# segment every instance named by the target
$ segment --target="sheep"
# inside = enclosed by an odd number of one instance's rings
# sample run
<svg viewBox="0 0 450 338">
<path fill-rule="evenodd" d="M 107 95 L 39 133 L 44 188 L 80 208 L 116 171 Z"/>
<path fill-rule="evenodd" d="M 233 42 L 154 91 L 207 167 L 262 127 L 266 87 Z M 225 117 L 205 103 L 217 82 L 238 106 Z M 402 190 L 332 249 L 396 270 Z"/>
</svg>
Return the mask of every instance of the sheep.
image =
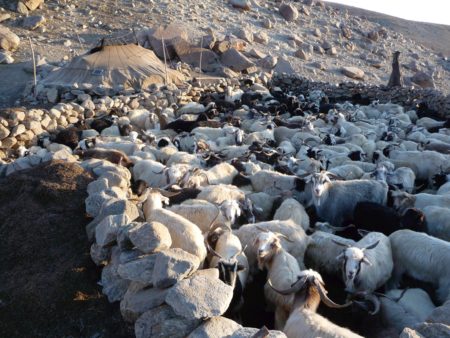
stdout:
<svg viewBox="0 0 450 338">
<path fill-rule="evenodd" d="M 436 193 L 438 195 L 450 195 L 450 181 L 440 186 Z"/>
<path fill-rule="evenodd" d="M 193 167 L 201 167 L 203 166 L 203 162 L 201 158 L 200 158 L 195 155 L 180 151 L 177 151 L 172 154 L 169 158 L 166 163 L 167 166 L 170 166 L 174 164 L 184 164 L 189 165 Z"/>
<path fill-rule="evenodd" d="M 209 264 L 209 268 L 218 268 L 219 272 L 219 278 L 227 284 L 233 287 L 233 297 L 229 306 L 224 316 L 236 316 L 243 304 L 243 291 L 247 281 L 249 266 L 241 244 L 238 238 L 233 234 L 232 234 L 230 229 L 223 230 L 219 228 L 214 231 L 214 235 L 218 237 L 215 244 L 215 248 L 207 247 L 213 256 Z"/>
<path fill-rule="evenodd" d="M 273 286 L 269 286 L 276 292 L 285 296 L 294 296 L 293 308 L 285 325 L 283 331 L 289 338 L 314 338 L 318 337 L 327 338 L 362 338 L 362 337 L 346 328 L 341 327 L 316 313 L 318 307 L 321 301 L 330 308 L 342 308 L 352 305 L 348 303 L 342 305 L 338 305 L 328 298 L 321 276 L 316 272 L 312 270 L 304 270 L 297 276 L 297 280 L 292 286 L 285 290 L 278 289 Z"/>
<path fill-rule="evenodd" d="M 392 249 L 392 255 L 394 263 L 394 268 L 389 285 L 395 288 L 397 288 L 403 274 L 405 274 L 418 280 L 431 283 L 437 288 L 436 295 L 439 302 L 442 303 L 450 299 L 450 266 L 448 263 L 450 260 L 450 243 L 427 235 L 409 230 L 399 230 L 389 236 Z"/>
<path fill-rule="evenodd" d="M 250 267 L 250 273 L 254 274 L 254 267 L 257 261 L 257 255 L 253 248 L 252 244 L 262 229 L 276 233 L 280 233 L 289 238 L 291 242 L 290 242 L 281 237 L 281 243 L 284 249 L 296 258 L 300 267 L 304 267 L 304 255 L 309 242 L 309 239 L 304 230 L 290 220 L 284 221 L 273 220 L 273 221 L 260 222 L 252 224 L 247 224 L 242 226 L 234 232 L 239 238 L 243 246 L 246 247 L 245 251 Z"/>
<path fill-rule="evenodd" d="M 94 138 L 95 142 L 94 143 L 96 148 L 108 149 L 121 151 L 127 155 L 128 156 L 132 156 L 135 152 L 139 151 L 142 146 L 140 146 L 137 144 L 129 141 L 125 141 L 113 142 L 103 141 L 99 138 Z"/>
<path fill-rule="evenodd" d="M 149 188 L 146 193 L 146 198 L 144 198 L 143 207 L 144 216 L 147 222 L 159 222 L 166 226 L 172 238 L 172 247 L 176 248 L 180 248 L 198 257 L 201 263 L 206 257 L 207 253 L 202 233 L 199 227 L 185 218 L 169 210 L 163 209 L 163 204 L 169 204 L 169 198 L 161 194 L 170 195 L 163 191 Z"/>
<path fill-rule="evenodd" d="M 255 215 L 258 220 L 266 220 L 270 217 L 276 197 L 270 195 L 263 192 L 256 193 L 249 193 L 245 196 L 252 202 Z"/>
<path fill-rule="evenodd" d="M 228 200 L 242 201 L 245 199 L 245 195 L 243 191 L 232 185 L 228 185 L 221 184 L 217 185 L 214 185 L 203 187 L 197 197 L 198 199 L 202 199 L 218 205 Z"/>
<path fill-rule="evenodd" d="M 407 209 L 403 215 L 400 214 L 391 208 L 372 202 L 359 202 L 355 208 L 353 216 L 353 223 L 359 228 L 370 231 L 375 231 L 380 232 L 386 235 L 389 235 L 398 230 L 403 229 L 410 229 L 416 231 L 423 232 L 427 232 L 427 225 L 428 221 L 425 216 L 424 212 L 416 209 Z"/>
<path fill-rule="evenodd" d="M 368 180 L 332 181 L 330 179 L 331 174 L 326 172 L 311 175 L 309 179 L 312 183 L 313 201 L 317 211 L 318 217 L 336 226 L 341 226 L 347 220 L 352 219 L 354 208 L 358 202 L 366 201 L 370 201 L 385 205 L 387 201 L 388 186 L 383 182 Z"/>
<path fill-rule="evenodd" d="M 391 195 L 392 195 L 394 207 L 402 214 L 409 208 L 415 208 L 421 210 L 428 206 L 435 206 L 442 207 L 446 208 L 450 206 L 450 195 L 435 195 L 426 193 L 412 194 L 400 191 L 392 191 Z"/>
<path fill-rule="evenodd" d="M 329 170 L 333 175 L 344 178 L 346 180 L 350 180 L 361 179 L 365 173 L 363 169 L 362 169 L 356 165 L 350 164 L 344 164 L 333 168 Z"/>
<path fill-rule="evenodd" d="M 289 219 L 299 226 L 301 226 L 305 230 L 309 228 L 310 221 L 309 217 L 304 208 L 299 202 L 292 198 L 289 198 L 284 201 L 276 211 L 274 215 L 273 220 L 287 220 Z"/>
<path fill-rule="evenodd" d="M 133 177 L 135 181 L 141 180 L 146 182 L 150 187 L 158 188 L 162 188 L 168 185 L 176 184 L 180 181 L 184 174 L 189 168 L 188 166 L 184 165 L 179 166 L 175 165 L 171 167 L 167 167 L 160 163 L 150 159 L 145 160 L 141 160 L 136 163 L 133 168 Z"/>
<path fill-rule="evenodd" d="M 427 227 L 427 233 L 433 236 L 441 239 L 450 242 L 450 205 L 447 206 L 449 207 L 429 206 L 423 208 L 423 213 L 425 214 Z"/>
<path fill-rule="evenodd" d="M 257 260 L 259 269 L 267 269 L 268 273 L 268 279 L 272 282 L 275 287 L 284 289 L 289 288 L 291 284 L 295 282 L 300 272 L 300 267 L 298 261 L 281 246 L 280 238 L 284 238 L 289 241 L 284 235 L 261 229 L 261 231 L 256 237 L 253 243 L 253 246 L 257 254 Z M 283 296 L 273 291 L 266 282 L 264 289 L 265 298 L 272 304 L 275 305 L 275 329 L 283 329 L 284 325 L 293 306 L 293 296 Z"/>
<path fill-rule="evenodd" d="M 353 240 L 340 237 L 331 233 L 320 231 L 315 231 L 310 237 L 309 243 L 305 255 L 305 264 L 313 269 L 318 271 L 322 274 L 326 274 L 336 276 L 340 276 L 341 271 L 340 266 L 336 262 L 336 258 L 342 251 L 342 247 L 335 242 L 352 246 L 356 243 Z"/>
<path fill-rule="evenodd" d="M 352 246 L 336 241 L 336 243 L 345 247 L 342 253 L 335 258 L 341 262 L 341 267 L 343 280 L 346 286 L 346 291 L 352 293 L 360 291 L 370 293 L 382 286 L 389 280 L 393 269 L 393 262 L 389 238 L 381 233 L 375 232 L 371 232 Z"/>
<path fill-rule="evenodd" d="M 301 191 L 304 191 L 305 182 L 298 177 L 289 175 L 285 175 L 274 171 L 264 170 L 260 170 L 250 177 L 251 183 L 253 188 L 255 192 L 264 192 L 268 193 L 288 191 L 297 189 Z"/>
</svg>

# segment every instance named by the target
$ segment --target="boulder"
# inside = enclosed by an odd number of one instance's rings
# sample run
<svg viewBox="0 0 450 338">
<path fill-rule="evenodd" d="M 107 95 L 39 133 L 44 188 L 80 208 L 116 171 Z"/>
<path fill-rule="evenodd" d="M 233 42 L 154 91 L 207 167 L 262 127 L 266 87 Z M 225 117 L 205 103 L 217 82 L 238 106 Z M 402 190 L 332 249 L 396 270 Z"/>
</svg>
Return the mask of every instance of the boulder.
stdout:
<svg viewBox="0 0 450 338">
<path fill-rule="evenodd" d="M 423 88 L 435 88 L 435 84 L 432 75 L 426 73 L 421 71 L 419 71 L 411 77 L 411 81 Z"/>
<path fill-rule="evenodd" d="M 35 10 L 42 5 L 43 5 L 44 1 L 45 0 L 20 0 L 18 4 L 19 7 L 19 4 L 25 5 L 28 10 L 33 11 Z"/>
<path fill-rule="evenodd" d="M 173 58 L 176 56 L 176 52 L 174 48 L 174 42 L 180 38 L 186 41 L 189 41 L 188 31 L 184 25 L 178 24 L 171 24 L 166 27 L 161 26 L 149 34 L 148 38 L 152 49 L 159 58 L 162 59 L 164 58 L 164 54 L 162 41 L 163 39 L 166 49 L 166 58 Z"/>
<path fill-rule="evenodd" d="M 144 313 L 163 304 L 168 290 L 164 290 L 153 288 L 134 288 L 130 286 L 120 303 L 120 310 L 124 320 L 130 322 L 134 322 Z"/>
<path fill-rule="evenodd" d="M 261 31 L 254 34 L 254 41 L 265 45 L 268 44 L 269 40 L 267 33 Z"/>
<path fill-rule="evenodd" d="M 187 338 L 220 338 L 231 335 L 236 331 L 243 327 L 234 321 L 224 317 L 218 316 L 220 317 L 214 317 L 206 321 L 191 333 Z"/>
<path fill-rule="evenodd" d="M 120 301 L 123 297 L 127 291 L 130 284 L 130 281 L 121 278 L 117 271 L 118 270 L 119 262 L 120 251 L 118 247 L 114 247 L 111 251 L 111 259 L 110 263 L 105 266 L 102 271 L 101 275 L 101 279 L 102 293 L 106 295 L 109 302 Z"/>
<path fill-rule="evenodd" d="M 399 337 L 400 338 L 425 338 L 425 337 L 421 335 L 421 334 L 414 330 L 410 328 L 405 328 L 401 333 Z"/>
<path fill-rule="evenodd" d="M 244 10 L 250 10 L 251 8 L 251 2 L 248 0 L 229 0 L 230 3 L 233 7 L 238 8 Z"/>
<path fill-rule="evenodd" d="M 2 140 L 6 138 L 10 135 L 10 130 L 2 125 L 1 123 L 0 125 L 0 140 Z"/>
<path fill-rule="evenodd" d="M 34 30 L 36 29 L 45 23 L 46 21 L 45 17 L 40 15 L 38 16 L 29 16 L 24 18 L 22 24 L 22 26 L 26 29 L 30 30 Z"/>
<path fill-rule="evenodd" d="M 168 337 L 175 338 L 183 338 L 187 336 L 200 324 L 201 320 L 195 319 L 187 319 L 177 315 L 169 305 L 165 305 L 149 310 L 140 316 L 135 323 L 135 334 L 136 338 L 164 338 Z"/>
<path fill-rule="evenodd" d="M 445 324 L 439 323 L 420 323 L 422 324 L 415 325 L 413 328 L 414 330 L 423 336 L 427 338 L 437 338 L 450 337 L 450 326 Z"/>
<path fill-rule="evenodd" d="M 166 288 L 173 285 L 179 281 L 185 278 L 197 270 L 200 264 L 198 257 L 184 251 L 184 250 L 177 248 L 166 250 L 158 253 L 155 263 L 153 274 L 153 286 L 160 288 Z"/>
<path fill-rule="evenodd" d="M 241 29 L 240 27 L 236 33 L 236 36 L 241 39 L 250 43 L 253 43 L 254 39 L 254 36 L 252 31 L 247 27 L 242 27 Z"/>
<path fill-rule="evenodd" d="M 200 67 L 200 57 L 201 59 L 201 70 L 207 72 L 212 71 L 217 67 L 219 63 L 219 59 L 217 55 L 212 51 L 208 49 L 193 46 L 184 39 L 179 38 L 173 40 L 173 47 L 176 53 L 182 62 L 186 63 L 194 67 Z"/>
<path fill-rule="evenodd" d="M 102 247 L 96 243 L 91 244 L 90 253 L 91 258 L 96 265 L 99 266 L 103 264 L 104 262 L 108 261 L 111 255 L 111 248 L 109 247 Z"/>
<path fill-rule="evenodd" d="M 432 323 L 442 323 L 448 325 L 450 325 L 450 315 L 449 317 L 450 311 L 450 300 L 438 307 L 435 308 L 429 317 L 426 321 Z"/>
<path fill-rule="evenodd" d="M 6 27 L 0 25 L 0 49 L 3 49 L 7 51 L 13 51 L 17 49 L 20 43 L 20 38 L 10 30 Z"/>
<path fill-rule="evenodd" d="M 220 57 L 222 64 L 228 67 L 234 71 L 240 72 L 245 70 L 255 65 L 246 57 L 234 48 L 231 48 L 224 52 Z"/>
<path fill-rule="evenodd" d="M 294 55 L 299 58 L 303 60 L 308 61 L 311 59 L 311 55 L 303 50 L 304 49 L 300 49 L 296 51 Z"/>
<path fill-rule="evenodd" d="M 107 246 L 111 244 L 116 241 L 117 234 L 120 227 L 124 226 L 129 223 L 129 218 L 124 214 L 117 215 L 110 215 L 105 217 L 97 226 L 95 230 L 96 243 L 102 246 Z"/>
<path fill-rule="evenodd" d="M 299 16 L 299 13 L 297 9 L 293 4 L 289 3 L 287 4 L 281 4 L 281 6 L 279 8 L 279 12 L 283 18 L 287 21 L 292 21 L 296 20 Z"/>
<path fill-rule="evenodd" d="M 14 63 L 14 59 L 9 52 L 5 51 L 0 51 L 0 64 L 10 64 Z"/>
<path fill-rule="evenodd" d="M 233 288 L 218 279 L 213 279 L 206 276 L 199 275 L 195 275 L 190 278 L 183 280 L 179 282 L 169 290 L 166 299 L 166 303 L 170 305 L 176 314 L 188 319 L 203 319 L 221 315 L 226 311 L 230 304 L 233 294 Z"/>
<path fill-rule="evenodd" d="M 152 284 L 152 279 L 155 262 L 157 255 L 144 255 L 146 256 L 141 256 L 136 259 L 127 262 L 119 265 L 117 271 L 119 275 L 123 278 L 131 281 L 138 282 L 146 286 Z"/>
<path fill-rule="evenodd" d="M 129 238 L 134 245 L 141 251 L 145 253 L 151 253 L 160 251 L 165 250 L 170 248 L 172 244 L 171 236 L 167 228 L 163 224 L 156 222 L 149 223 L 139 223 L 128 232 Z"/>
<path fill-rule="evenodd" d="M 101 193 L 103 191 L 109 188 L 108 181 L 106 178 L 98 178 L 98 179 L 88 184 L 87 189 L 87 193 L 90 195 Z"/>
<path fill-rule="evenodd" d="M 274 70 L 275 73 L 279 73 L 294 74 L 295 72 L 290 62 L 287 60 L 283 58 L 279 58 Z"/>
<path fill-rule="evenodd" d="M 364 71 L 356 67 L 343 67 L 342 69 L 342 73 L 346 76 L 353 79 L 357 79 L 359 80 L 364 78 Z"/>
<path fill-rule="evenodd" d="M 94 217 L 98 216 L 102 207 L 108 200 L 112 199 L 112 197 L 108 195 L 103 191 L 101 191 L 101 192 L 89 195 L 87 199 L 85 201 L 86 209 L 86 213 L 91 216 Z"/>
<path fill-rule="evenodd" d="M 229 338 L 252 338 L 258 335 L 255 335 L 260 332 L 260 330 L 255 328 L 245 327 L 239 329 L 232 334 L 226 337 Z M 264 335 L 260 335 L 266 338 L 287 338 L 287 337 L 283 332 L 274 330 L 269 331 L 267 330 L 265 328 L 264 332 L 265 331 Z"/>
<path fill-rule="evenodd" d="M 93 239 L 95 234 L 95 230 L 97 226 L 106 216 L 113 215 L 118 215 L 123 214 L 127 216 L 130 222 L 133 221 L 139 217 L 139 212 L 135 204 L 127 200 L 122 200 L 115 198 L 106 198 L 97 216 L 86 226 L 86 230 L 89 241 Z M 90 195 L 86 201 L 91 197 Z M 97 195 L 91 195 L 96 197 Z"/>
</svg>

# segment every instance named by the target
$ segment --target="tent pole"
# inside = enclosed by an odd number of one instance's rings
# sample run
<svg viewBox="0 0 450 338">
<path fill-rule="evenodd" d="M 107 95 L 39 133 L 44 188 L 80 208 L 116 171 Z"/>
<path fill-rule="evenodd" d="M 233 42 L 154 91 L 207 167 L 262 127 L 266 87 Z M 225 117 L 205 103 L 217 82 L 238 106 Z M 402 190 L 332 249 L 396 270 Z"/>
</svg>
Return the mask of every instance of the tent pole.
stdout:
<svg viewBox="0 0 450 338">
<path fill-rule="evenodd" d="M 201 37 L 200 52 L 200 58 L 199 63 L 200 73 L 202 73 L 202 59 L 203 43 L 203 36 Z"/>
<path fill-rule="evenodd" d="M 165 85 L 169 84 L 168 83 L 168 78 L 167 67 L 166 54 L 165 47 L 164 38 L 161 38 L 162 42 L 163 52 L 164 58 L 165 74 Z"/>
</svg>

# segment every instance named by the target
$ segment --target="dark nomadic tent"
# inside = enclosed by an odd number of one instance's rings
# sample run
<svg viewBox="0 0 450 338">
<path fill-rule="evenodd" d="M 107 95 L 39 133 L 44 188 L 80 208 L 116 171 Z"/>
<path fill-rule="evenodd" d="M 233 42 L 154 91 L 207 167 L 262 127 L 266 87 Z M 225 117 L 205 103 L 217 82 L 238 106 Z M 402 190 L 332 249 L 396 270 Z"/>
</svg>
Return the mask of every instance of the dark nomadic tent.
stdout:
<svg viewBox="0 0 450 338">
<path fill-rule="evenodd" d="M 155 83 L 164 83 L 166 78 L 164 63 L 152 51 L 135 44 L 127 44 L 123 45 L 108 45 L 95 48 L 86 54 L 76 57 L 67 65 L 53 72 L 41 82 L 46 86 L 74 87 L 75 82 L 79 86 L 83 84 L 89 84 L 95 87 L 101 86 L 105 88 L 116 88 L 121 85 L 126 89 L 132 88 L 137 90 L 148 86 Z M 169 83 L 179 84 L 184 80 L 184 76 L 180 72 L 167 68 L 167 78 Z"/>
</svg>

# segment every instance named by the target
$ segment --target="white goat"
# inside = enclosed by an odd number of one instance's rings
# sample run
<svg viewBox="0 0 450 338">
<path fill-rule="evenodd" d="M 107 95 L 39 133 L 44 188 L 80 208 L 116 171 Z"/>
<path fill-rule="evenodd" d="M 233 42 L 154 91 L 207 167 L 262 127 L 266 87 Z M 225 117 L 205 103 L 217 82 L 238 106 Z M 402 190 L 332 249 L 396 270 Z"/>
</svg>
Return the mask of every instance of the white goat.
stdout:
<svg viewBox="0 0 450 338">
<path fill-rule="evenodd" d="M 306 230 L 309 228 L 310 222 L 309 217 L 304 208 L 299 202 L 292 198 L 289 198 L 284 201 L 276 211 L 274 215 L 273 220 L 286 220 L 290 219 L 296 224 Z"/>
<path fill-rule="evenodd" d="M 391 243 L 394 268 L 390 284 L 397 287 L 403 274 L 405 273 L 410 276 L 421 281 L 432 283 L 437 289 L 437 298 L 442 303 L 450 298 L 450 266 L 448 263 L 450 260 L 450 243 L 427 235 L 409 230 L 399 230 L 389 236 Z"/>
</svg>

